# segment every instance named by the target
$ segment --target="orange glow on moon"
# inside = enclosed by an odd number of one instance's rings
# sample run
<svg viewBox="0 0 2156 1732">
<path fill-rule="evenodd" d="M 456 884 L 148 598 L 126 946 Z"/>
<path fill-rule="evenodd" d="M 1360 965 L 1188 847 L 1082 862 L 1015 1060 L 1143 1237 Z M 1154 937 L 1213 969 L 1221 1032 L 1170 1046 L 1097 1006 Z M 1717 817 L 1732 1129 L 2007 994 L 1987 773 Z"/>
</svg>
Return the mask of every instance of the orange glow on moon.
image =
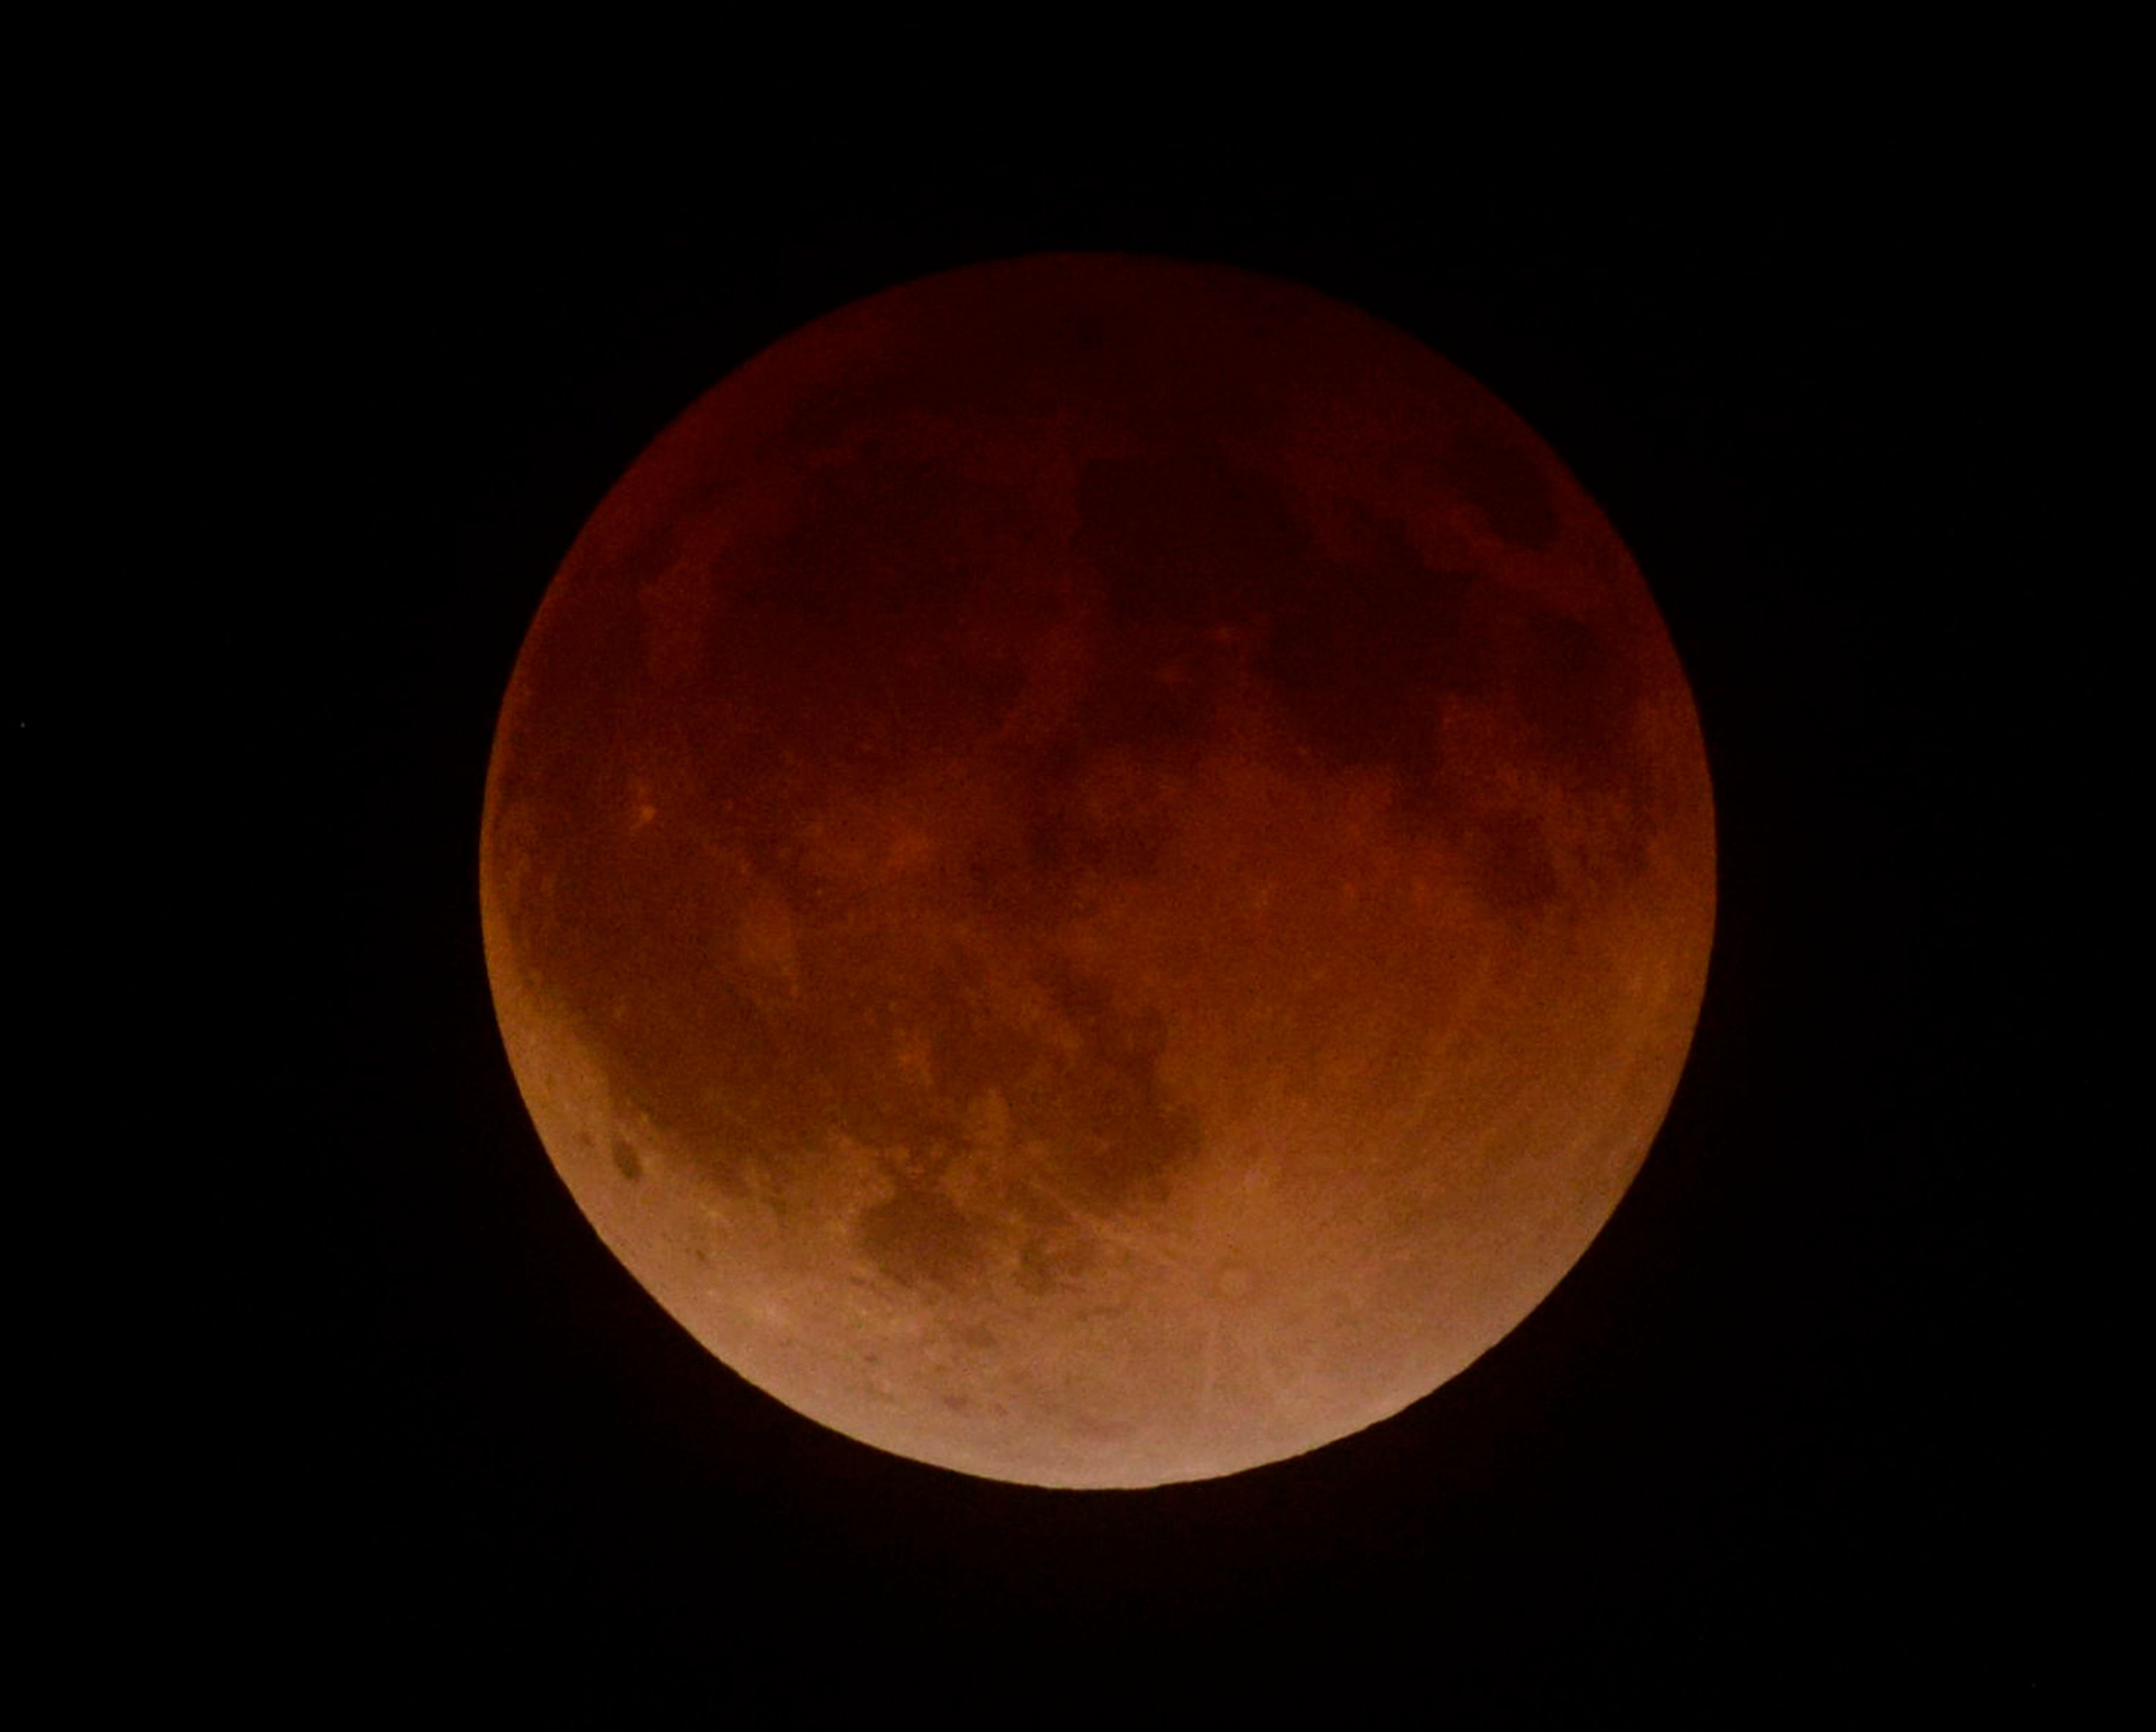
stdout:
<svg viewBox="0 0 2156 1732">
<path fill-rule="evenodd" d="M 1310 290 L 1221 268 L 1072 254 L 954 270 L 849 306 L 762 352 L 684 413 L 606 497 L 559 571 L 524 645 L 499 721 L 482 825 L 482 902 L 489 970 L 509 1057 L 551 1159 L 603 1240 L 678 1321 L 731 1368 L 803 1414 L 880 1448 L 978 1475 L 1057 1487 L 1141 1486 L 1230 1473 L 1349 1435 L 1421 1398 L 1495 1344 L 1547 1294 L 1609 1217 L 1666 1113 L 1697 1018 L 1714 919 L 1712 794 L 1691 694 L 1647 588 L 1608 522 L 1539 438 L 1476 383 L 1397 330 Z"/>
</svg>

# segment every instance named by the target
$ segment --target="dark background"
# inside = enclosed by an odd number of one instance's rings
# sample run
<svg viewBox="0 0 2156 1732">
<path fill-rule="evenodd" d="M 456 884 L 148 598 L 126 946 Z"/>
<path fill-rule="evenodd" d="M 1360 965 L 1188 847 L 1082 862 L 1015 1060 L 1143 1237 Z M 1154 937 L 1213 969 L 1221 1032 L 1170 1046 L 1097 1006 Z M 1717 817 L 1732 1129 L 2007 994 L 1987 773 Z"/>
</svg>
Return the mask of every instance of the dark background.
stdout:
<svg viewBox="0 0 2156 1732">
<path fill-rule="evenodd" d="M 333 776 L 294 793 L 312 839 L 290 942 L 337 983 L 289 1006 L 311 1213 L 304 1272 L 274 1305 L 306 1344 L 262 1377 L 285 1390 L 267 1582 L 290 1652 L 326 1676 L 518 1681 L 544 1691 L 775 1692 L 799 1706 L 855 1697 L 1003 1722 L 1152 1678 L 1194 1704 L 1349 1696 L 1404 1678 L 1422 1702 L 1543 1713 L 1615 1700 L 1753 1705 L 1812 1693 L 2041 1700 L 2051 1683 L 2027 1550 L 2041 1535 L 2025 1463 L 2045 1408 L 2025 1386 L 2035 1343 L 2010 1186 L 2056 1073 L 2043 1016 L 2058 934 L 2028 917 L 2068 794 L 2045 768 L 2046 694 L 2071 681 L 2041 630 L 1994 599 L 2030 581 L 1999 527 L 2008 375 L 2042 342 L 2002 317 L 2018 239 L 1994 178 L 1759 173 L 1722 190 L 1430 172 L 1399 152 L 1358 172 L 1233 160 L 745 167 L 664 198 L 590 173 L 347 181 L 314 262 L 291 365 L 315 410 L 336 580 L 291 592 L 289 717 Z M 1303 281 L 1389 319 L 1468 369 L 1541 431 L 1614 521 L 1660 600 L 1699 701 L 1719 804 L 1722 899 L 1712 970 L 1693 1056 L 1654 1154 L 1606 1231 L 1549 1301 L 1471 1370 L 1398 1418 L 1307 1457 L 1223 1481 L 1141 1493 L 1060 1494 L 974 1480 L 880 1455 L 798 1418 L 715 1364 L 612 1262 L 558 1183 L 524 1113 L 494 1026 L 478 930 L 475 843 L 492 722 L 526 624 L 584 516 L 670 417 L 754 351 L 847 301 L 933 270 L 1039 249 L 1092 248 L 1212 259 Z"/>
</svg>

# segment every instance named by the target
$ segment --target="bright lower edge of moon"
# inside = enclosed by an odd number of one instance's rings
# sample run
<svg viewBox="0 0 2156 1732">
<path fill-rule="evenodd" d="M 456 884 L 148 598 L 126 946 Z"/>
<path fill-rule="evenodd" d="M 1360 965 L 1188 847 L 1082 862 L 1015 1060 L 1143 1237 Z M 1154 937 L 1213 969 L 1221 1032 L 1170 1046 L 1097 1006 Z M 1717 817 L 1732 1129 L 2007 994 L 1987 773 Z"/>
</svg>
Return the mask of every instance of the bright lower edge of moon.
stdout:
<svg viewBox="0 0 2156 1732">
<path fill-rule="evenodd" d="M 524 645 L 500 716 L 482 820 L 481 901 L 488 967 L 508 1056 L 550 1158 L 602 1239 L 675 1318 L 732 1370 L 805 1416 L 873 1447 L 974 1475 L 1052 1487 L 1141 1487 L 1232 1473 L 1348 1436 L 1425 1396 L 1506 1335 L 1581 1257 L 1646 1157 L 1696 1026 L 1713 926 L 1714 829 L 1705 756 L 1689 689 L 1647 586 L 1603 515 L 1536 434 L 1474 381 L 1396 329 L 1309 290 L 1222 268 L 1116 255 L 1049 255 L 947 272 L 842 308 L 761 352 L 680 415 L 604 499 L 557 574 Z"/>
</svg>

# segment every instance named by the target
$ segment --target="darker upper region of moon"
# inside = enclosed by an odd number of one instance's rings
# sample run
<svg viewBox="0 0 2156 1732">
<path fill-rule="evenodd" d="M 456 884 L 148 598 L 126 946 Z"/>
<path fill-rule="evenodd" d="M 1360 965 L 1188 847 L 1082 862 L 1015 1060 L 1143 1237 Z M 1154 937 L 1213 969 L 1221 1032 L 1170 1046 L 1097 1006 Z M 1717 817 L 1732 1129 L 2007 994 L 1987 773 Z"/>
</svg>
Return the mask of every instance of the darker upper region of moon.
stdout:
<svg viewBox="0 0 2156 1732">
<path fill-rule="evenodd" d="M 808 370 L 780 414 L 675 434 L 670 475 L 610 502 L 519 671 L 535 707 L 508 753 L 501 797 L 532 867 L 513 917 L 525 964 L 596 1054 L 621 1100 L 727 1185 L 783 1197 L 785 1173 L 837 1134 L 890 1155 L 894 1193 L 858 1224 L 858 1247 L 894 1280 L 928 1286 L 963 1279 L 983 1226 L 936 1183 L 942 1163 L 986 1135 L 1028 1150 L 1050 1182 L 1006 1204 L 1041 1216 L 1027 1279 L 1054 1282 L 1058 1209 L 1118 1210 L 1193 1154 L 1204 1128 L 1163 1082 L 1165 1020 L 1050 939 L 1122 885 L 1156 874 L 1178 817 L 1158 791 L 1255 725 L 1247 746 L 1310 778 L 1379 777 L 1393 831 L 1410 840 L 1471 831 L 1476 892 L 1503 919 L 1532 920 L 1561 893 L 1556 846 L 1534 809 L 1491 798 L 1486 745 L 1448 730 L 1463 705 L 1506 717 L 1513 751 L 1553 787 L 1601 790 L 1621 807 L 1650 773 L 1630 738 L 1637 660 L 1612 632 L 1496 575 L 1490 542 L 1537 555 L 1568 532 L 1555 461 L 1476 387 L 1386 327 L 1245 290 L 1225 333 L 1208 296 L 1092 303 L 1082 273 L 1001 299 L 993 272 L 914 301 L 836 381 Z M 1446 411 L 1429 463 L 1469 527 L 1409 521 L 1325 481 L 1334 530 L 1320 539 L 1302 486 L 1297 403 L 1358 403 L 1372 375 L 1401 372 Z M 860 801 L 911 785 L 931 829 L 946 799 L 968 814 L 915 917 L 827 861 Z M 973 460 L 978 441 L 1031 440 L 1044 480 L 1028 495 Z M 987 952 L 1015 960 L 1044 1008 L 1035 1021 L 1010 1018 L 981 974 Z M 759 974 L 723 942 L 769 907 L 768 966 Z M 1121 804 L 1090 796 L 1105 765 L 1145 765 Z M 760 519 L 749 496 L 762 475 L 783 475 L 790 504 Z M 1069 689 L 1048 704 L 1042 647 L 1070 650 Z M 1620 826 L 1602 856 L 1620 876 L 1641 841 Z M 1403 952 L 1400 989 L 1435 962 Z M 1099 436 L 1066 437 L 1057 418 L 1074 414 Z M 1044 560 L 1043 511 L 1065 515 Z M 639 799 L 665 821 L 634 822 Z"/>
</svg>

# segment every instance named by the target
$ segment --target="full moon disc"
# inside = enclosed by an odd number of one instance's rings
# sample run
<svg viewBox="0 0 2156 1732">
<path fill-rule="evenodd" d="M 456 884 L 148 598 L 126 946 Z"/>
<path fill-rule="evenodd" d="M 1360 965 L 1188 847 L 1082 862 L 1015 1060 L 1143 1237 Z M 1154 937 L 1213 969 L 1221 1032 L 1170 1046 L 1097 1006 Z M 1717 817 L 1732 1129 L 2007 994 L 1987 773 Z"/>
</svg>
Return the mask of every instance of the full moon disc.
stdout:
<svg viewBox="0 0 2156 1732">
<path fill-rule="evenodd" d="M 1609 524 L 1545 444 L 1484 388 L 1396 328 L 1312 290 L 1230 270 L 1126 256 L 1049 255 L 947 272 L 844 307 L 762 352 L 680 415 L 603 500 L 557 573 L 522 648 L 500 717 L 483 813 L 481 892 L 487 964 L 508 1056 L 547 1152 L 598 1235 L 662 1305 L 728 1367 L 805 1416 L 883 1450 L 978 1475 L 1054 1487 L 1137 1487 L 1226 1474 L 1343 1437 L 1422 1398 L 1498 1341 L 1550 1291 L 1610 1215 L 1666 1113 L 1698 1015 L 1713 924 L 1713 811 L 1695 707 L 1649 590 Z"/>
</svg>

